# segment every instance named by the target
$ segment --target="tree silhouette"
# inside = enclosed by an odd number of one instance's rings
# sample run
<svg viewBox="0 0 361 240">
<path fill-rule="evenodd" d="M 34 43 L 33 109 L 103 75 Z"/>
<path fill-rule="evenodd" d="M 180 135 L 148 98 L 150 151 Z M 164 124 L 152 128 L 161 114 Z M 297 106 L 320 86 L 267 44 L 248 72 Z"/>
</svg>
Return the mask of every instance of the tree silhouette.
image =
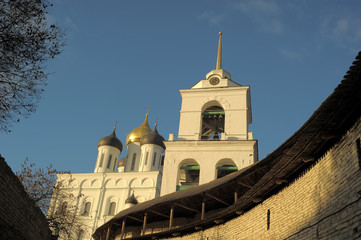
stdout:
<svg viewBox="0 0 361 240">
<path fill-rule="evenodd" d="M 34 111 L 44 89 L 48 75 L 45 71 L 47 61 L 60 54 L 64 45 L 64 33 L 58 26 L 48 23 L 46 10 L 51 4 L 46 0 L 1 0 L 0 3 L 0 131 L 9 131 L 13 123 L 20 120 L 20 116 L 27 117 Z"/>
<path fill-rule="evenodd" d="M 79 233 L 79 230 L 84 230 L 88 227 L 81 219 L 75 217 L 78 210 L 77 207 L 77 203 L 82 196 L 83 195 L 75 195 L 71 193 L 71 189 L 63 184 L 63 182 L 59 182 L 56 175 L 58 172 L 50 165 L 45 169 L 36 167 L 34 163 L 29 163 L 27 157 L 21 166 L 21 170 L 15 173 L 23 185 L 30 198 L 34 200 L 35 205 L 39 207 L 46 216 L 50 229 L 52 229 L 54 235 L 60 235 L 61 239 L 75 239 Z M 69 174 L 67 180 L 71 182 L 71 174 Z"/>
</svg>

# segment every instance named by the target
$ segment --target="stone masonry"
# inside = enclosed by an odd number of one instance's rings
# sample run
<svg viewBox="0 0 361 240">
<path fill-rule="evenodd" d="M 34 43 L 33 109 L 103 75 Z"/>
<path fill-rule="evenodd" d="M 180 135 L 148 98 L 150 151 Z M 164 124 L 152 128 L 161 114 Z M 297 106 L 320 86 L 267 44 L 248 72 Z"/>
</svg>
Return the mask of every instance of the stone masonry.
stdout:
<svg viewBox="0 0 361 240">
<path fill-rule="evenodd" d="M 0 239 L 23 240 L 46 240 L 51 239 L 51 234 L 45 217 L 39 208 L 35 206 L 33 201 L 29 197 L 25 191 L 23 186 L 19 180 L 12 171 L 5 161 L 5 159 L 0 156 Z"/>
<path fill-rule="evenodd" d="M 256 239 L 295 239 L 299 240 L 320 239 L 361 239 L 361 151 L 360 147 L 361 129 L 361 123 L 360 118 L 349 131 L 309 169 L 278 193 L 267 199 L 249 211 L 239 217 L 220 225 L 184 236 L 171 238 L 179 240 L 204 240 L 245 239 L 249 240 Z"/>
</svg>

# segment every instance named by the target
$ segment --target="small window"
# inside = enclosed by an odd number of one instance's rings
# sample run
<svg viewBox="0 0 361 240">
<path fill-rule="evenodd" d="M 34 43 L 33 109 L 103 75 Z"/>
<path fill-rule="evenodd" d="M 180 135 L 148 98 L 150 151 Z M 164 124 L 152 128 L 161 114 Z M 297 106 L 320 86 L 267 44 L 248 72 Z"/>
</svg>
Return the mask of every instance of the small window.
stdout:
<svg viewBox="0 0 361 240">
<path fill-rule="evenodd" d="M 152 167 L 153 166 L 155 166 L 156 158 L 156 152 L 154 152 L 153 159 Z"/>
<path fill-rule="evenodd" d="M 112 158 L 112 155 L 109 155 L 107 166 L 108 170 L 110 167 L 111 162 Z"/>
<path fill-rule="evenodd" d="M 361 168 L 361 146 L 360 139 L 359 137 L 356 141 L 357 152 L 358 156 L 359 168 Z"/>
<path fill-rule="evenodd" d="M 65 216 L 67 214 L 67 210 L 68 204 L 67 202 L 63 202 L 62 206 L 61 204 L 60 214 Z"/>
<path fill-rule="evenodd" d="M 104 153 L 102 153 L 100 158 L 99 167 L 102 167 L 103 163 L 104 155 Z"/>
<path fill-rule="evenodd" d="M 83 237 L 84 232 L 81 228 L 78 233 L 77 240 L 81 240 Z"/>
<path fill-rule="evenodd" d="M 147 165 L 148 164 L 149 152 L 146 153 L 145 161 L 145 165 Z"/>
<path fill-rule="evenodd" d="M 267 215 L 267 230 L 271 229 L 270 228 L 270 211 L 268 208 Z"/>
<path fill-rule="evenodd" d="M 82 215 L 85 216 L 89 216 L 91 208 L 91 202 L 86 202 L 83 213 Z"/>
<path fill-rule="evenodd" d="M 131 171 L 134 171 L 136 158 L 136 153 L 134 153 L 133 156 L 131 166 Z"/>
<path fill-rule="evenodd" d="M 114 216 L 113 215 L 115 214 L 115 210 L 116 204 L 115 202 L 111 202 L 109 206 L 109 208 L 108 215 Z"/>
<path fill-rule="evenodd" d="M 116 170 L 117 158 L 114 159 L 114 164 L 113 171 L 115 171 Z"/>
</svg>

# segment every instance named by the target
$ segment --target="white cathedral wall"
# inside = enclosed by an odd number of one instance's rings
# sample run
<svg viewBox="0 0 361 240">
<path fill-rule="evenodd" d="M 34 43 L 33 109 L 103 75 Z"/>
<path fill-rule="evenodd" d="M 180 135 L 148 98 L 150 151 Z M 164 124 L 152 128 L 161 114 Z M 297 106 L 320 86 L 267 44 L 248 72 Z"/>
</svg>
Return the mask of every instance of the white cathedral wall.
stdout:
<svg viewBox="0 0 361 240">
<path fill-rule="evenodd" d="M 241 169 L 252 164 L 258 160 L 258 146 L 256 140 L 248 140 L 246 141 L 167 141 L 165 142 L 167 150 L 166 151 L 163 169 L 163 173 L 165 181 L 162 182 L 161 193 L 162 196 L 169 193 L 175 192 L 179 176 L 179 170 L 182 162 L 188 159 L 192 159 L 200 165 L 200 169 L 199 184 L 205 184 L 217 178 L 217 164 L 221 161 L 228 159 L 232 160 L 240 170 Z"/>
<path fill-rule="evenodd" d="M 134 172 L 112 173 L 95 173 L 73 174 L 58 174 L 57 182 L 64 182 L 61 188 L 69 194 L 80 197 L 76 202 L 76 215 L 77 221 L 83 222 L 86 227 L 82 228 L 86 237 L 83 239 L 92 239 L 91 236 L 95 229 L 111 219 L 114 215 L 109 215 L 109 207 L 111 202 L 116 202 L 115 215 L 125 208 L 125 201 L 132 193 L 133 190 L 138 202 L 143 202 L 159 196 L 160 194 L 161 173 L 157 171 L 150 171 L 148 172 Z M 61 202 L 52 201 L 48 215 L 54 214 L 57 208 L 61 206 Z M 89 216 L 82 216 L 86 202 L 91 202 L 91 207 Z M 78 232 L 80 229 L 71 229 L 71 231 Z M 65 237 L 60 235 L 60 239 L 68 239 Z"/>
</svg>

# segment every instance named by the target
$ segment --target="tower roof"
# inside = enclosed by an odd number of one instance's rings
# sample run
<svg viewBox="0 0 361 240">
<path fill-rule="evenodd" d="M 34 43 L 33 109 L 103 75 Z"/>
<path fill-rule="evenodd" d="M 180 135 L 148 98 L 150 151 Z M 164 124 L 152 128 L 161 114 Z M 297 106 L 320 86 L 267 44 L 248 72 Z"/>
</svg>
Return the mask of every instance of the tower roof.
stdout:
<svg viewBox="0 0 361 240">
<path fill-rule="evenodd" d="M 117 138 L 115 133 L 116 127 L 114 127 L 113 133 L 108 136 L 101 138 L 98 143 L 98 147 L 103 146 L 111 146 L 116 148 L 122 151 L 123 147 L 122 142 Z"/>
<path fill-rule="evenodd" d="M 124 157 L 120 159 L 118 163 L 118 169 L 120 167 L 124 167 L 125 165 L 126 157 Z"/>
<path fill-rule="evenodd" d="M 151 133 L 149 132 L 153 132 L 152 131 L 149 125 L 148 120 L 148 111 L 147 113 L 144 122 L 138 127 L 132 130 L 128 135 L 126 139 L 126 144 L 128 144 L 132 142 L 140 142 L 141 138 L 145 135 Z M 148 110 L 149 112 L 149 107 Z"/>
<path fill-rule="evenodd" d="M 222 69 L 222 45 L 221 40 L 222 32 L 220 29 L 219 36 L 219 40 L 218 49 L 217 58 L 216 69 L 219 70 L 217 69 Z"/>
<path fill-rule="evenodd" d="M 141 146 L 145 144 L 152 144 L 157 145 L 163 148 L 164 149 L 166 148 L 163 141 L 165 141 L 163 137 L 158 133 L 157 128 L 157 124 L 156 124 L 152 132 L 146 135 L 145 135 L 141 138 L 140 143 Z"/>
</svg>

